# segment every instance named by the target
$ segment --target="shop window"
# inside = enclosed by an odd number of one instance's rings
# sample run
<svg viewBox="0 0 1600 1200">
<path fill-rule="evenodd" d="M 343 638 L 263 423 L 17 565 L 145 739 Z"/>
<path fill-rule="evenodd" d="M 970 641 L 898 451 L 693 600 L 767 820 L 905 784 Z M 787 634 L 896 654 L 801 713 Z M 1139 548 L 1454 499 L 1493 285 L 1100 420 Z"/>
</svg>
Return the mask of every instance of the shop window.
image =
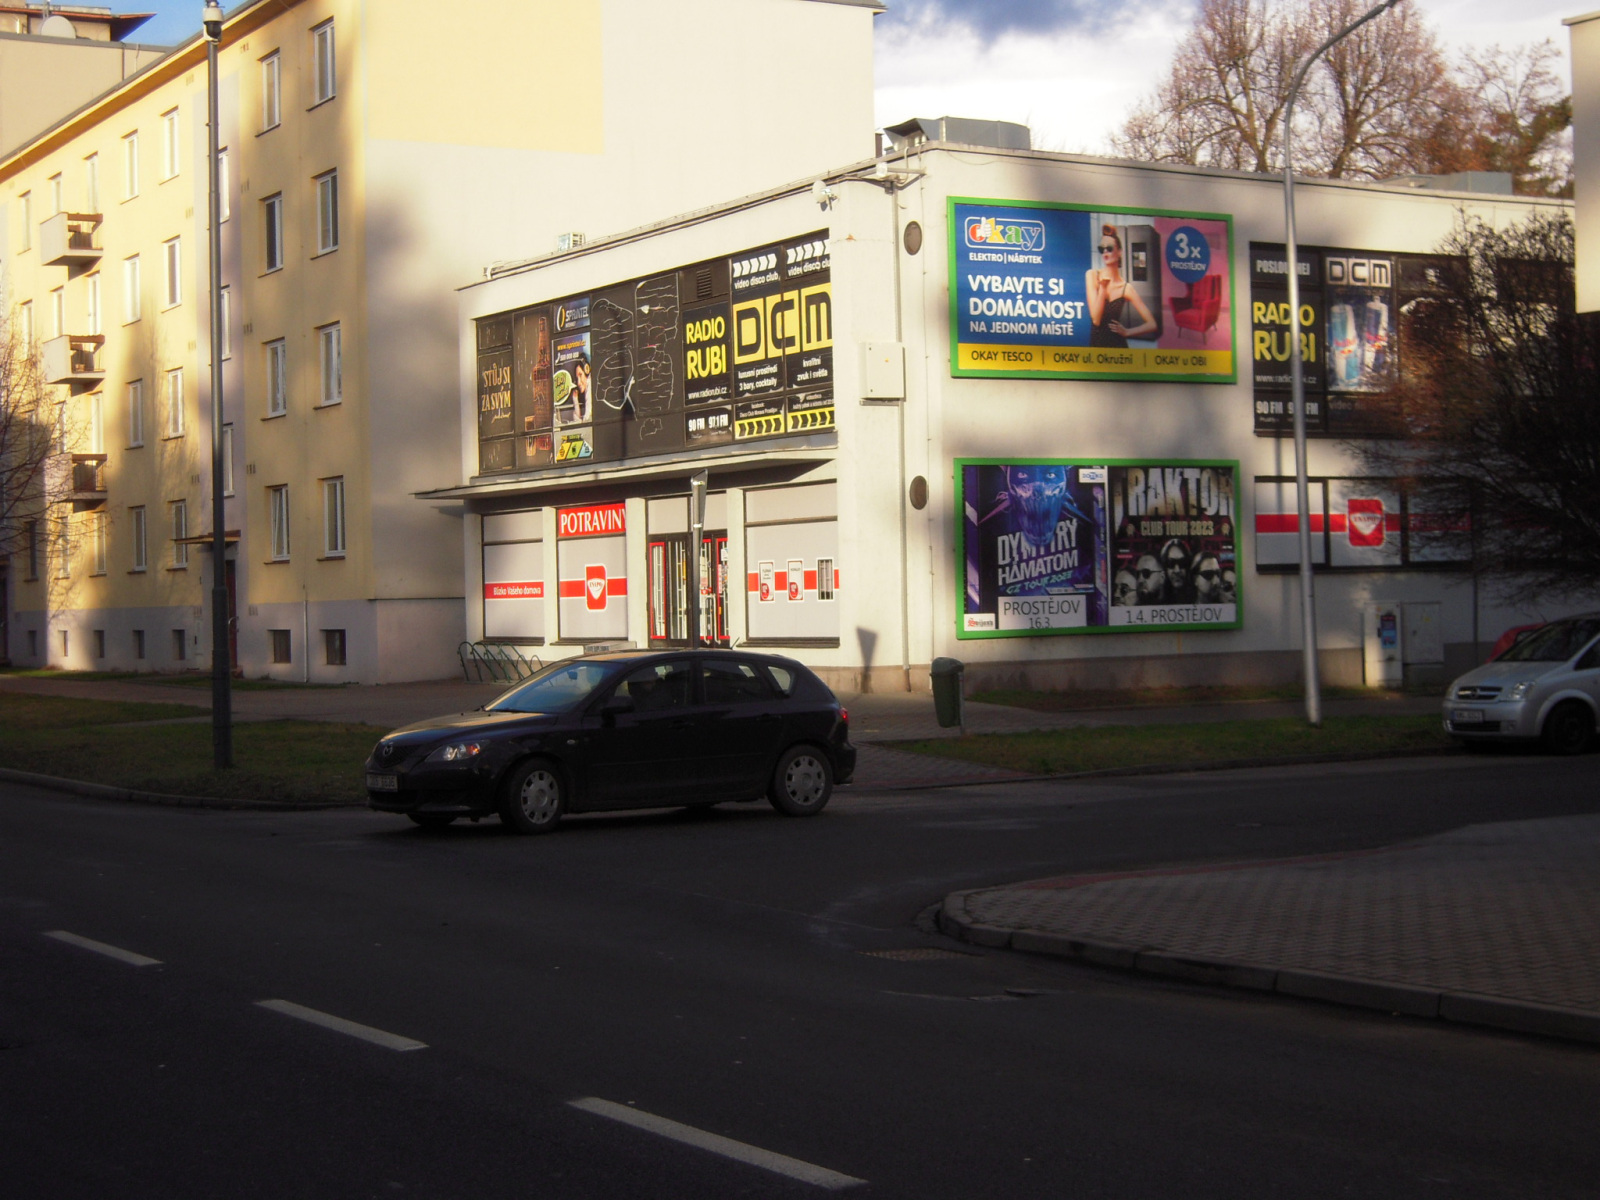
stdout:
<svg viewBox="0 0 1600 1200">
<path fill-rule="evenodd" d="M 325 660 L 327 665 L 334 666 L 346 666 L 346 631 L 342 629 L 324 629 L 323 633 L 325 648 Z"/>
<path fill-rule="evenodd" d="M 106 635 L 104 629 L 95 629 L 93 635 L 94 657 L 98 660 L 102 660 L 106 658 Z"/>
<path fill-rule="evenodd" d="M 136 629 L 131 632 L 131 637 L 133 656 L 135 660 L 144 660 L 146 656 L 145 631 L 141 629 Z"/>
<path fill-rule="evenodd" d="M 543 509 L 484 515 L 482 532 L 483 596 L 483 627 L 485 639 L 532 644 L 545 643 L 546 563 L 543 540 Z"/>
<path fill-rule="evenodd" d="M 171 630 L 172 638 L 172 656 L 175 661 L 185 661 L 187 657 L 187 632 L 180 628 Z"/>
<path fill-rule="evenodd" d="M 65 630 L 59 631 L 60 650 L 61 658 L 66 659 L 69 655 L 70 649 L 69 631 Z"/>
<path fill-rule="evenodd" d="M 834 581 L 835 575 L 834 562 L 833 558 L 821 558 L 817 560 L 816 577 L 816 596 L 819 601 L 830 601 L 834 599 Z"/>
<path fill-rule="evenodd" d="M 754 644 L 801 645 L 838 645 L 840 619 L 837 592 L 839 587 L 836 485 L 826 484 L 753 490 L 746 494 L 746 604 L 748 639 Z"/>
<path fill-rule="evenodd" d="M 269 635 L 271 662 L 275 664 L 289 664 L 291 660 L 291 631 L 286 629 L 273 629 L 268 631 Z"/>
</svg>

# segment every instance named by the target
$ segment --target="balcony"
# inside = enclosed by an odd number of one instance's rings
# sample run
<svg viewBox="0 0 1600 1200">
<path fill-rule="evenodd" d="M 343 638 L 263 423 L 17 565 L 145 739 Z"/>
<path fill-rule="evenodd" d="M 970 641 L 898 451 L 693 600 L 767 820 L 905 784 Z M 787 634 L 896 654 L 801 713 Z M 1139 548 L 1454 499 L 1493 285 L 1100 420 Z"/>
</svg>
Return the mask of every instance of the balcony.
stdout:
<svg viewBox="0 0 1600 1200">
<path fill-rule="evenodd" d="M 46 384 L 93 385 L 103 381 L 105 372 L 101 362 L 100 349 L 106 340 L 102 334 L 89 335 L 62 335 L 45 341 L 41 346 L 41 360 Z"/>
<path fill-rule="evenodd" d="M 102 508 L 107 500 L 105 469 L 108 457 L 105 453 L 63 453 L 51 456 L 46 465 L 46 484 L 50 499 L 55 502 L 71 502 L 75 512 Z"/>
<path fill-rule="evenodd" d="M 97 231 L 102 219 L 101 214 L 79 214 L 62 212 L 41 223 L 40 229 L 41 260 L 44 265 L 85 266 L 99 262 L 103 251 L 98 245 Z"/>
</svg>

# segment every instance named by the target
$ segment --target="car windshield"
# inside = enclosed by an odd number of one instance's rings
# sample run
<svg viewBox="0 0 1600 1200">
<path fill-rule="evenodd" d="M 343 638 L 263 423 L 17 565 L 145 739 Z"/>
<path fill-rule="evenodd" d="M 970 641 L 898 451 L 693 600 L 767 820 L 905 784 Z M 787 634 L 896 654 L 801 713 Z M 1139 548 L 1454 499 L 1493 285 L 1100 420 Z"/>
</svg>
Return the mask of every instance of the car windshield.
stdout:
<svg viewBox="0 0 1600 1200">
<path fill-rule="evenodd" d="M 555 713 L 570 711 L 586 702 L 603 683 L 616 672 L 615 664 L 578 661 L 552 664 L 537 672 L 526 681 L 507 691 L 485 706 L 485 711 L 502 712 Z"/>
<path fill-rule="evenodd" d="M 1600 632 L 1600 618 L 1555 622 L 1529 635 L 1506 651 L 1499 660 L 1505 662 L 1559 662 L 1569 660 Z"/>
</svg>

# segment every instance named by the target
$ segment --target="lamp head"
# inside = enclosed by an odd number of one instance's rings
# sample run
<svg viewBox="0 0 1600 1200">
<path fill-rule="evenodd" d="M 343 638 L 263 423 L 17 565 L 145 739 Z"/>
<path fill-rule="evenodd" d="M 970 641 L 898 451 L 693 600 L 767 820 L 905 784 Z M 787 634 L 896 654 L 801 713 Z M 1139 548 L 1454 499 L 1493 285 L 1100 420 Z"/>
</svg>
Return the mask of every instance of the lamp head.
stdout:
<svg viewBox="0 0 1600 1200">
<path fill-rule="evenodd" d="M 224 15 L 220 6 L 214 3 L 209 3 L 204 6 L 202 21 L 205 35 L 208 40 L 214 42 L 220 42 Z"/>
</svg>

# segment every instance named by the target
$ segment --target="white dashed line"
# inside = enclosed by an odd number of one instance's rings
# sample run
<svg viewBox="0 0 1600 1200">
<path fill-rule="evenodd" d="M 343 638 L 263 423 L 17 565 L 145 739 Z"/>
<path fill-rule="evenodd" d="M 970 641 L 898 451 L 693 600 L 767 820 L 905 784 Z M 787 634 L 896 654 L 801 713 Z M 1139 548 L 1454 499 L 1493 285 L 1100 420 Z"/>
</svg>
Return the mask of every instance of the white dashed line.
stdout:
<svg viewBox="0 0 1600 1200">
<path fill-rule="evenodd" d="M 829 1190 L 837 1190 L 865 1184 L 863 1180 L 711 1133 L 604 1099 L 589 1097 L 568 1102 L 571 1106 L 701 1149 Z"/>
<path fill-rule="evenodd" d="M 134 966 L 160 965 L 160 960 L 148 957 L 62 930 L 44 932 L 44 936 L 100 954 Z"/>
<path fill-rule="evenodd" d="M 426 1048 L 426 1043 L 378 1029 L 280 999 L 256 1001 L 258 1006 L 397 1051 L 411 1051 Z"/>
</svg>

